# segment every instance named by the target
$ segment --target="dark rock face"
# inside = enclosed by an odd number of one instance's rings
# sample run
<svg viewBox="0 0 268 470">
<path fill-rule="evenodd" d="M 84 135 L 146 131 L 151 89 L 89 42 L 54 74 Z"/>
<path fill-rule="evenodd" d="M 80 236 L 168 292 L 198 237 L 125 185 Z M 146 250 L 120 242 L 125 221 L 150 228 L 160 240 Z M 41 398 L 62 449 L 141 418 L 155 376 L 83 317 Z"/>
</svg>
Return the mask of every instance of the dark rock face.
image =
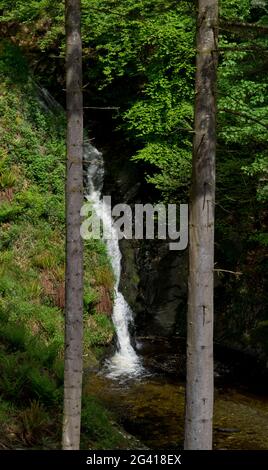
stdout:
<svg viewBox="0 0 268 470">
<path fill-rule="evenodd" d="M 187 286 L 187 252 L 171 252 L 167 243 L 163 241 L 149 240 L 145 241 L 135 240 L 137 241 L 124 240 L 121 245 L 123 255 L 122 274 L 122 282 L 124 294 L 136 315 L 136 326 L 137 334 L 160 336 L 168 336 L 176 334 L 182 334 L 184 329 L 185 321 Z"/>
<path fill-rule="evenodd" d="M 185 318 L 187 298 L 187 251 L 180 252 L 170 251 L 168 242 L 161 240 L 128 240 L 124 239 L 119 243 L 122 255 L 121 289 L 135 316 L 135 327 L 137 335 L 152 335 L 165 337 L 185 333 Z M 112 205 L 119 203 L 125 203 L 130 204 L 133 210 L 136 203 L 155 203 L 156 195 L 152 193 L 149 185 L 144 182 L 144 175 L 139 175 L 139 166 L 125 159 L 120 160 L 117 153 L 115 157 L 107 156 L 104 189 L 104 195 L 112 195 Z"/>
<path fill-rule="evenodd" d="M 170 252 L 168 243 L 155 243 L 154 249 L 155 253 L 151 260 L 150 269 L 146 272 L 142 272 L 143 283 L 145 290 L 145 301 L 148 313 L 152 320 L 149 331 L 154 330 L 156 334 L 159 333 L 163 336 L 178 334 L 183 334 L 183 324 L 185 324 L 185 319 L 187 296 L 187 252 Z M 148 250 L 149 258 L 150 260 L 150 250 Z M 142 270 L 142 258 L 140 264 Z"/>
</svg>

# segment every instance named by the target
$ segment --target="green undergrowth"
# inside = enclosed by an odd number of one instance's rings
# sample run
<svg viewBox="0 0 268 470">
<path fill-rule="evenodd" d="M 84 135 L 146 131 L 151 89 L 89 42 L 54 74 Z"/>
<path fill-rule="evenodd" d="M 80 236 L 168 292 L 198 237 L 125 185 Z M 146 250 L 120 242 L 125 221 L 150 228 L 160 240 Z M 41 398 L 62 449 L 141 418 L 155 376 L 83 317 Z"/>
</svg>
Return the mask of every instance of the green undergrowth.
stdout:
<svg viewBox="0 0 268 470">
<path fill-rule="evenodd" d="M 56 448 L 60 446 L 63 390 L 64 294 L 64 236 L 65 120 L 63 111 L 58 107 L 51 110 L 44 103 L 38 87 L 30 76 L 26 62 L 17 48 L 5 42 L 0 43 L 0 273 L 0 448 Z M 111 319 L 96 307 L 100 301 L 101 288 L 112 293 L 113 277 L 105 248 L 100 241 L 88 241 L 85 248 L 85 329 L 84 354 L 86 367 L 95 366 L 104 347 L 110 343 L 114 333 Z M 83 444 L 85 448 L 115 445 L 120 446 L 120 433 L 108 414 L 99 403 L 95 405 L 89 396 L 83 406 Z"/>
</svg>

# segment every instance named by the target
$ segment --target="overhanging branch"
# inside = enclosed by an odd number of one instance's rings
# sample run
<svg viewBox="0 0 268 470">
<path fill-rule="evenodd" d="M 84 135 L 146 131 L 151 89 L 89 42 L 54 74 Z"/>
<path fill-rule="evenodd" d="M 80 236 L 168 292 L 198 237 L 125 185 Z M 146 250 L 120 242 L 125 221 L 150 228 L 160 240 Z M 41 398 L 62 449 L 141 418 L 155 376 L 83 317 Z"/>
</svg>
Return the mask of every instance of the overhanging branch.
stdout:
<svg viewBox="0 0 268 470">
<path fill-rule="evenodd" d="M 251 116 L 250 116 L 246 113 L 241 111 L 237 111 L 225 108 L 221 108 L 223 109 L 219 109 L 219 112 L 224 112 L 232 114 L 237 116 L 242 117 L 252 122 L 254 122 L 262 126 L 267 129 L 268 129 L 268 124 L 266 124 Z"/>
<path fill-rule="evenodd" d="M 241 33 L 241 31 L 248 33 L 249 32 L 255 34 L 267 34 L 268 36 L 268 27 L 263 25 L 255 24 L 244 22 L 235 22 L 229 21 L 225 19 L 221 19 L 219 25 L 220 25 L 220 29 L 229 31 Z"/>
</svg>

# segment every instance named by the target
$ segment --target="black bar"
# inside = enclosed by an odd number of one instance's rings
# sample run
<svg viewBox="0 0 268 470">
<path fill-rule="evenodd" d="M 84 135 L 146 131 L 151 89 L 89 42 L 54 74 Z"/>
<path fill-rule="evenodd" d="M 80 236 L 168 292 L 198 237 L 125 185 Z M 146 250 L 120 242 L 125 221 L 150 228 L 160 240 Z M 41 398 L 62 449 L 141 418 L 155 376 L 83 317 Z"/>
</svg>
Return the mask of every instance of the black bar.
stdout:
<svg viewBox="0 0 268 470">
<path fill-rule="evenodd" d="M 213 469 L 235 467 L 242 468 L 268 468 L 268 451 L 180 451 L 152 451 L 148 450 L 144 451 L 140 450 L 136 451 L 96 451 L 92 450 L 88 451 L 57 451 L 5 450 L 0 452 L 0 468 L 3 469 L 10 467 L 15 468 L 44 468 L 48 469 L 52 468 L 71 468 L 74 470 L 77 468 L 112 468 L 134 468 L 146 466 L 162 468 L 167 465 L 171 468 L 188 467 L 197 468 L 215 468 Z"/>
</svg>

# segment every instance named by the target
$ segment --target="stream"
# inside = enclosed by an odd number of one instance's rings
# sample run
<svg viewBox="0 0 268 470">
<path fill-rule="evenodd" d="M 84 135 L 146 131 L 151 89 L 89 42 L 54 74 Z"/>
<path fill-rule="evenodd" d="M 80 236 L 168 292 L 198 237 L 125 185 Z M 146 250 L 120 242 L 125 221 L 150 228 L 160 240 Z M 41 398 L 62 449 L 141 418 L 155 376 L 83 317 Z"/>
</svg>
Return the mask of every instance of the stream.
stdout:
<svg viewBox="0 0 268 470">
<path fill-rule="evenodd" d="M 160 367 L 167 361 L 176 365 L 179 360 L 183 361 L 175 340 L 174 347 L 160 342 L 152 348 L 147 340 L 139 340 L 138 347 L 139 354 L 135 351 L 130 337 L 129 326 L 133 321 L 132 312 L 119 288 L 121 272 L 121 254 L 116 232 L 114 227 L 109 207 L 103 203 L 101 196 L 104 173 L 104 167 L 101 153 L 87 141 L 85 145 L 85 158 L 89 163 L 87 174 L 87 189 L 88 197 L 104 229 L 110 230 L 110 237 L 105 240 L 115 277 L 113 319 L 117 335 L 117 348 L 113 356 L 105 361 L 101 371 L 91 372 L 85 384 L 86 392 L 96 397 L 109 409 L 114 413 L 116 421 L 121 424 L 126 431 L 136 437 L 146 446 L 152 449 L 177 449 L 183 447 L 183 431 L 185 383 L 173 373 L 166 374 Z M 214 442 L 215 449 L 232 449 L 259 450 L 268 448 L 268 398 L 253 394 L 246 390 L 220 381 L 215 391 Z M 152 366 L 152 360 L 158 362 L 159 370 Z"/>
<path fill-rule="evenodd" d="M 124 428 L 128 432 L 136 437 L 150 449 L 161 450 L 181 449 L 183 445 L 183 429 L 185 384 L 179 381 L 173 380 L 157 375 L 145 378 L 123 381 L 110 379 L 102 373 L 91 375 L 86 384 L 87 392 L 97 397 L 109 409 L 113 411 L 116 419 Z M 268 448 L 268 399 L 261 398 L 232 388 L 221 388 L 215 390 L 214 439 L 214 449 L 240 450 L 263 450 Z"/>
</svg>

